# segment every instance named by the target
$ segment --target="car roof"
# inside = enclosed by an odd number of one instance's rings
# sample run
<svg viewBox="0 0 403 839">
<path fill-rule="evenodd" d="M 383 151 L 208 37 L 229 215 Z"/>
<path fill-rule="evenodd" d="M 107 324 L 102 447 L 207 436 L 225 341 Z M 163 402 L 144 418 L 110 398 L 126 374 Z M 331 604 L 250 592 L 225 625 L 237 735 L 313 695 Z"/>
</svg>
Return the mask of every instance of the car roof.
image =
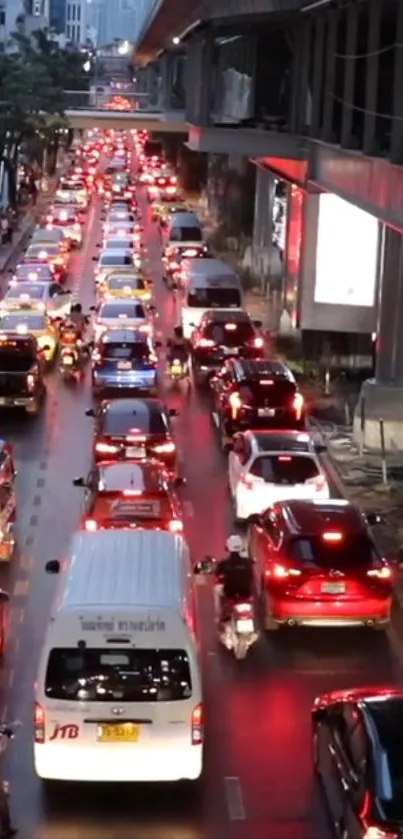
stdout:
<svg viewBox="0 0 403 839">
<path fill-rule="evenodd" d="M 107 491 L 112 492 L 126 489 L 140 492 L 147 491 L 163 491 L 167 489 L 165 468 L 155 461 L 149 461 L 142 463 L 136 462 L 121 461 L 114 463 L 98 464 L 99 476 L 103 491 Z"/>
<path fill-rule="evenodd" d="M 141 343 L 150 345 L 150 339 L 148 334 L 138 329 L 124 329 L 114 328 L 103 333 L 100 339 L 101 344 L 113 343 L 120 344 Z"/>
<path fill-rule="evenodd" d="M 140 399 L 134 398 L 126 399 L 113 399 L 109 401 L 105 401 L 102 405 L 106 413 L 110 416 L 119 416 L 126 415 L 134 416 L 165 413 L 165 409 L 163 404 L 160 400 L 149 398 Z"/>
<path fill-rule="evenodd" d="M 320 501 L 311 501 L 293 500 L 281 502 L 277 505 L 284 511 L 284 519 L 288 525 L 289 531 L 295 536 L 314 536 L 321 533 L 325 530 L 341 530 L 350 535 L 359 534 L 367 529 L 364 516 L 360 509 L 344 499 L 332 499 Z"/>
<path fill-rule="evenodd" d="M 308 433 L 295 430 L 265 430 L 249 430 L 244 433 L 245 438 L 249 438 L 256 453 L 274 452 L 281 451 L 299 453 L 310 453 L 314 452 L 314 444 L 312 438 Z"/>
<path fill-rule="evenodd" d="M 246 323 L 250 323 L 251 321 L 250 317 L 247 313 L 240 309 L 230 309 L 226 310 L 220 309 L 212 309 L 214 310 L 209 310 L 204 313 L 202 318 L 203 322 L 206 321 L 221 323 L 231 322 Z"/>
<path fill-rule="evenodd" d="M 279 359 L 260 359 L 256 360 L 238 359 L 232 359 L 226 363 L 234 370 L 237 380 L 241 381 L 247 379 L 260 379 L 264 376 L 276 379 L 287 379 L 291 382 L 295 383 L 295 379 L 290 369 Z"/>
</svg>

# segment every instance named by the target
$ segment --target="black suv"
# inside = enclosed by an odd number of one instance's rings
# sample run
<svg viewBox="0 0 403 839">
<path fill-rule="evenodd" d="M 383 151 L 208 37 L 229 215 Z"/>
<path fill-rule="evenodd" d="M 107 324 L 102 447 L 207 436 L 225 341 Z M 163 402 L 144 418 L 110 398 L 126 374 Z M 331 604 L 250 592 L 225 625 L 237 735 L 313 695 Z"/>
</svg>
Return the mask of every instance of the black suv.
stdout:
<svg viewBox="0 0 403 839">
<path fill-rule="evenodd" d="M 227 445 L 232 437 L 237 431 L 259 428 L 272 428 L 301 429 L 305 428 L 305 417 L 304 402 L 292 373 L 281 361 L 268 359 L 252 360 L 242 358 L 228 360 L 217 374 L 210 381 L 213 400 L 213 418 L 222 438 L 223 445 Z"/>
<path fill-rule="evenodd" d="M 237 357 L 252 359 L 262 358 L 264 354 L 264 340 L 260 330 L 262 325 L 260 321 L 253 321 L 245 311 L 208 310 L 203 316 L 199 326 L 193 333 L 191 339 L 192 366 L 196 384 L 221 368 L 226 359 Z"/>
<path fill-rule="evenodd" d="M 41 404 L 46 392 L 43 372 L 45 367 L 44 351 L 49 347 L 39 348 L 34 336 L 10 332 L 0 334 L 0 408 L 24 408 L 28 414 L 35 415 L 39 412 Z"/>
</svg>

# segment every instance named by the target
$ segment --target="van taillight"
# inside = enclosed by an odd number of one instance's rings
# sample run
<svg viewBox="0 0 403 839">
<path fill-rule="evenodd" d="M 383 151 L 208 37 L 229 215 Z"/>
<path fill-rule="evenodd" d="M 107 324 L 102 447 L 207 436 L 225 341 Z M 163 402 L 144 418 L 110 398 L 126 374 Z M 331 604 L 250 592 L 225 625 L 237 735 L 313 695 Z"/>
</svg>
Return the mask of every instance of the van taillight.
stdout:
<svg viewBox="0 0 403 839">
<path fill-rule="evenodd" d="M 45 741 L 45 713 L 43 707 L 39 703 L 35 702 L 34 707 L 34 735 L 35 743 L 43 744 Z"/>
<path fill-rule="evenodd" d="M 303 396 L 299 393 L 296 393 L 293 399 L 293 407 L 296 414 L 296 418 L 298 421 L 301 420 L 302 416 L 303 408 L 304 404 L 304 400 Z"/>
<path fill-rule="evenodd" d="M 192 710 L 191 729 L 192 745 L 202 745 L 204 738 L 204 720 L 203 707 L 201 703 Z"/>
</svg>

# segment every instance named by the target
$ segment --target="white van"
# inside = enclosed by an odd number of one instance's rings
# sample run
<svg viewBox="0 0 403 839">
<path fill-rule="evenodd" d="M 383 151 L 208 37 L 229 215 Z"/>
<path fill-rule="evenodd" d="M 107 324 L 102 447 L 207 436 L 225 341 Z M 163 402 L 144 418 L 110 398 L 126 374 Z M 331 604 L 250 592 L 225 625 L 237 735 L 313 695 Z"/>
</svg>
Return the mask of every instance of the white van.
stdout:
<svg viewBox="0 0 403 839">
<path fill-rule="evenodd" d="M 177 249 L 188 248 L 192 246 L 199 245 L 203 242 L 203 233 L 200 221 L 195 213 L 189 212 L 179 212 L 171 215 L 169 219 L 167 227 L 162 234 L 163 238 L 163 242 L 166 247 L 174 247 Z"/>
<path fill-rule="evenodd" d="M 36 688 L 34 715 L 34 761 L 36 773 L 41 779 L 90 782 L 166 782 L 197 779 L 201 775 L 203 760 L 203 717 L 202 692 L 195 626 L 195 595 L 189 551 L 184 538 L 167 532 L 151 531 L 107 531 L 77 532 L 73 538 L 70 557 L 67 563 L 49 562 L 46 567 L 49 572 L 62 571 L 61 585 L 42 649 Z"/>
<path fill-rule="evenodd" d="M 241 310 L 243 301 L 241 281 L 234 271 L 222 261 L 217 259 L 194 258 L 183 261 L 181 268 L 180 320 L 185 338 L 190 338 L 194 328 L 198 327 L 205 312 L 212 309 Z"/>
</svg>

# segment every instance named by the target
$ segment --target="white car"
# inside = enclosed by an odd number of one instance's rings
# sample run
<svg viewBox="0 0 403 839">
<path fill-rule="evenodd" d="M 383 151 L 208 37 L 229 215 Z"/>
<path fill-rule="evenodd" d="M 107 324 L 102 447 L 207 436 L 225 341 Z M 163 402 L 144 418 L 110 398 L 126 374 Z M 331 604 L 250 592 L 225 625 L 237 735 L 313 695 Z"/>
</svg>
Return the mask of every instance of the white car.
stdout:
<svg viewBox="0 0 403 839">
<path fill-rule="evenodd" d="M 310 435 L 296 431 L 278 430 L 259 430 L 242 432 L 235 435 L 233 447 L 229 455 L 228 466 L 228 476 L 230 491 L 233 500 L 236 520 L 246 521 L 253 515 L 260 514 L 276 502 L 290 499 L 313 500 L 322 500 L 331 497 L 327 479 L 316 452 L 315 446 Z"/>
<path fill-rule="evenodd" d="M 0 311 L 31 310 L 45 312 L 51 317 L 64 317 L 70 313 L 72 300 L 72 293 L 55 282 L 46 283 L 44 282 L 20 282 L 16 286 L 9 289 L 6 293 L 0 305 Z"/>
<path fill-rule="evenodd" d="M 109 273 L 118 269 L 124 269 L 133 268 L 135 265 L 133 252 L 130 250 L 113 250 L 109 249 L 100 251 L 99 258 L 93 257 L 94 261 L 98 263 L 95 269 L 95 283 L 98 284 L 104 282 Z"/>
<path fill-rule="evenodd" d="M 133 299 L 129 300 L 118 299 L 110 301 L 101 301 L 97 306 L 92 308 L 95 312 L 94 323 L 95 340 L 98 340 L 104 331 L 116 328 L 121 329 L 138 329 L 150 335 L 153 333 L 153 327 L 150 316 L 150 311 L 140 302 Z"/>
</svg>

